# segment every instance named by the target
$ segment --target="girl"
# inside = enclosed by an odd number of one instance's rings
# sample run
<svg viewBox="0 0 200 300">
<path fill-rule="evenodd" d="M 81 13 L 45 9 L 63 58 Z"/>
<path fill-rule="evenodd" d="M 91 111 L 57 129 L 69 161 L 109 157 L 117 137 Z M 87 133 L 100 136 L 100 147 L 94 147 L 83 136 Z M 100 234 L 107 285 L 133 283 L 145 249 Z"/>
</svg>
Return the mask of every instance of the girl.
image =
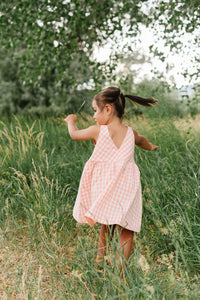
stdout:
<svg viewBox="0 0 200 300">
<path fill-rule="evenodd" d="M 122 124 L 122 122 L 125 106 L 125 98 L 129 98 L 132 101 L 148 107 L 158 102 L 153 98 L 142 98 L 137 96 L 123 95 L 119 88 L 113 87 L 108 87 L 96 95 L 93 100 L 92 105 L 94 112 L 94 118 L 97 124 L 82 130 L 78 130 L 75 124 L 77 120 L 76 116 L 72 114 L 67 116 L 65 120 L 68 124 L 69 133 L 72 139 L 76 141 L 94 139 L 96 145 L 92 155 L 85 165 L 80 182 L 78 193 L 73 211 L 73 215 L 76 220 L 81 223 L 87 223 L 92 226 L 97 222 L 101 223 L 101 227 L 96 261 L 100 262 L 106 254 L 106 236 L 112 236 L 116 226 L 120 228 L 119 248 L 125 258 L 128 259 L 132 248 L 134 231 L 139 232 L 141 227 L 142 207 L 142 203 L 140 177 L 140 173 L 138 168 L 134 161 L 134 146 L 135 144 L 144 149 L 151 151 L 158 147 L 147 141 L 145 137 L 141 136 L 133 129 Z"/>
</svg>

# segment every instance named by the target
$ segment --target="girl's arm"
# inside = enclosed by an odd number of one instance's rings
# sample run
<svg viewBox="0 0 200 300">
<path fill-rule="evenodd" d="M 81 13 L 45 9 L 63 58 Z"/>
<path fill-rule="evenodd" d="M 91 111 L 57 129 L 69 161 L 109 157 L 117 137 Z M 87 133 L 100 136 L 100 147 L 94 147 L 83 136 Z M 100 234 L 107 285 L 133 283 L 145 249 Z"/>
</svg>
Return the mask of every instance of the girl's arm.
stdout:
<svg viewBox="0 0 200 300">
<path fill-rule="evenodd" d="M 77 117 L 76 115 L 71 114 L 70 116 L 69 114 L 65 120 L 68 124 L 68 130 L 70 135 L 73 140 L 77 141 L 93 139 L 94 139 L 96 142 L 98 137 L 100 128 L 97 125 L 91 126 L 85 129 L 79 130 L 76 125 Z"/>
<path fill-rule="evenodd" d="M 148 142 L 146 138 L 143 136 L 138 135 L 137 131 L 133 129 L 134 134 L 135 138 L 135 144 L 143 149 L 151 151 L 157 148 L 158 148 L 158 146 L 151 144 L 153 143 Z"/>
</svg>

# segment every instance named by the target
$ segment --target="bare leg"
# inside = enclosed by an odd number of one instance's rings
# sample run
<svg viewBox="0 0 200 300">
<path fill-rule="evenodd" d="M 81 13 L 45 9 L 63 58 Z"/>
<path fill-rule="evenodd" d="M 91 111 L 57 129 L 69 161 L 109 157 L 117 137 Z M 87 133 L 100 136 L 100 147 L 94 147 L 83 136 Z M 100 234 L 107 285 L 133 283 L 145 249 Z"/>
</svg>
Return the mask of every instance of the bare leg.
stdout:
<svg viewBox="0 0 200 300">
<path fill-rule="evenodd" d="M 100 262 L 105 255 L 106 253 L 107 239 L 108 237 L 112 237 L 114 232 L 115 225 L 108 225 L 102 224 L 101 227 L 100 232 L 100 236 L 98 246 L 98 253 L 96 259 L 97 262 Z"/>
<path fill-rule="evenodd" d="M 119 249 L 122 253 L 122 254 L 127 261 L 129 257 L 132 249 L 133 244 L 133 240 L 134 232 L 122 227 L 118 225 L 120 229 L 121 233 L 120 234 L 119 245 Z M 118 262 L 120 270 L 122 270 L 121 275 L 122 278 L 124 278 L 124 266 L 120 257 L 118 255 Z"/>
<path fill-rule="evenodd" d="M 123 228 L 119 226 L 119 227 L 121 231 L 119 242 L 119 248 L 123 255 L 126 260 L 128 260 L 129 257 L 132 249 L 133 244 L 133 240 L 134 232 L 125 228 Z"/>
</svg>

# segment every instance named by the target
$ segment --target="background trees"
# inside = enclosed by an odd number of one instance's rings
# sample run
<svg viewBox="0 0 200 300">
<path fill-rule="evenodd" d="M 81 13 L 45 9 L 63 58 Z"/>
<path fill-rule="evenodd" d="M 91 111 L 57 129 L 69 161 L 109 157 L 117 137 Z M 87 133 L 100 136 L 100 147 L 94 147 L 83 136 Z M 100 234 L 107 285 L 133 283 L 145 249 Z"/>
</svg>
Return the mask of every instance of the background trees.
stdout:
<svg viewBox="0 0 200 300">
<path fill-rule="evenodd" d="M 189 48 L 194 48 L 194 55 L 191 59 L 191 66 L 193 67 L 193 71 L 188 72 L 187 66 L 183 66 L 183 72 L 185 76 L 193 77 L 197 78 L 200 71 L 200 60 L 198 51 L 200 44 L 199 34 L 200 18 L 200 4 L 198 0 L 182 0 L 156 1 L 154 0 L 151 7 L 149 7 L 149 11 L 151 15 L 151 24 L 156 30 L 158 36 L 165 41 L 165 45 L 167 45 L 170 47 L 170 51 L 179 53 L 180 57 L 184 51 L 186 54 Z M 155 53 L 162 54 L 159 56 L 164 56 L 164 53 L 159 53 L 159 51 L 155 51 L 157 47 L 152 47 Z"/>
<path fill-rule="evenodd" d="M 163 36 L 173 49 L 180 50 L 180 42 L 175 41 L 174 36 L 178 37 L 178 32 L 181 38 L 182 32 L 192 32 L 199 23 L 199 12 L 198 1 L 183 1 L 173 0 L 168 3 L 161 1 L 138 0 L 134 1 L 128 0 L 97 1 L 93 0 L 66 0 L 60 1 L 50 0 L 24 1 L 16 0 L 3 2 L 0 7 L 1 33 L 0 65 L 1 69 L 0 76 L 0 109 L 5 112 L 17 112 L 23 110 L 39 111 L 46 110 L 51 111 L 76 110 L 82 100 L 80 96 L 80 90 L 89 85 L 93 87 L 100 85 L 105 81 L 112 81 L 112 71 L 118 63 L 116 55 L 112 60 L 112 64 L 100 63 L 95 61 L 93 53 L 95 47 L 99 47 L 106 44 L 109 38 L 115 41 L 117 54 L 117 46 L 120 41 L 120 36 L 125 35 L 130 38 L 136 37 L 139 31 L 139 23 L 148 26 L 155 24 L 163 25 Z M 153 46 L 152 51 L 160 54 Z M 194 42 L 199 43 L 197 37 Z"/>
</svg>

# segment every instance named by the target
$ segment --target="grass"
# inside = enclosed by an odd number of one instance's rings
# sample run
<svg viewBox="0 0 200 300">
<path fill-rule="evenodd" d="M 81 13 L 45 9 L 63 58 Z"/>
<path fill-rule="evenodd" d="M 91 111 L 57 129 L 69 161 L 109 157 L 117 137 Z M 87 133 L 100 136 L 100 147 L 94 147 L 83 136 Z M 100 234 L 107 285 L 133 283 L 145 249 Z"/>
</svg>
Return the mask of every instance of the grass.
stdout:
<svg viewBox="0 0 200 300">
<path fill-rule="evenodd" d="M 13 116 L 10 122 L 6 120 L 0 124 L 0 243 L 0 299 L 135 299 L 198 299 L 200 295 L 199 283 L 200 255 L 199 227 L 200 221 L 199 201 L 200 185 L 199 130 L 193 121 L 180 120 L 135 118 L 125 121 L 154 143 L 159 145 L 159 150 L 150 153 L 139 148 L 135 149 L 135 158 L 141 172 L 141 179 L 143 190 L 143 219 L 141 233 L 135 235 L 135 248 L 125 269 L 125 280 L 121 279 L 119 270 L 115 262 L 115 255 L 117 251 L 117 233 L 110 245 L 103 268 L 94 267 L 99 228 L 98 224 L 93 227 L 77 224 L 71 215 L 83 166 L 91 154 L 94 146 L 92 141 L 74 142 L 69 137 L 66 126 L 61 119 L 33 120 L 19 119 Z M 85 119 L 79 122 L 79 126 L 86 126 L 88 122 Z"/>
</svg>

